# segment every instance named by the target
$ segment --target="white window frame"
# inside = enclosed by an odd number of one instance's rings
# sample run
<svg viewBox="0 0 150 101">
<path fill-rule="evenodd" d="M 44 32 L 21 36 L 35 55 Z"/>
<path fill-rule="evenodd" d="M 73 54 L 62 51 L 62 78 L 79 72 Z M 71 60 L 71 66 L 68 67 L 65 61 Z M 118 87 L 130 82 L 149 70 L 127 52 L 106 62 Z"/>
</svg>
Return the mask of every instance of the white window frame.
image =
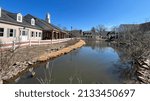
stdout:
<svg viewBox="0 0 150 101">
<path fill-rule="evenodd" d="M 8 27 L 7 32 L 7 37 L 12 37 L 16 37 L 16 29 L 10 29 L 12 28 L 9 29 Z M 11 31 L 12 31 L 12 32 L 11 33 Z M 12 36 L 11 35 L 12 33 Z"/>
<path fill-rule="evenodd" d="M 35 37 L 35 32 L 33 31 L 31 31 L 31 36 L 32 38 Z"/>
<path fill-rule="evenodd" d="M 11 29 L 9 31 L 9 37 L 13 37 L 14 35 L 14 31 L 15 30 Z"/>
<path fill-rule="evenodd" d="M 42 35 L 42 32 L 39 32 L 39 37 L 43 36 Z"/>
<path fill-rule="evenodd" d="M 18 13 L 17 16 L 17 22 L 22 22 L 23 18 L 21 13 Z"/>
<path fill-rule="evenodd" d="M 35 19 L 33 17 L 31 20 L 31 25 L 33 25 L 34 27 L 35 23 Z"/>
<path fill-rule="evenodd" d="M 35 36 L 38 37 L 38 32 L 36 32 Z"/>
</svg>

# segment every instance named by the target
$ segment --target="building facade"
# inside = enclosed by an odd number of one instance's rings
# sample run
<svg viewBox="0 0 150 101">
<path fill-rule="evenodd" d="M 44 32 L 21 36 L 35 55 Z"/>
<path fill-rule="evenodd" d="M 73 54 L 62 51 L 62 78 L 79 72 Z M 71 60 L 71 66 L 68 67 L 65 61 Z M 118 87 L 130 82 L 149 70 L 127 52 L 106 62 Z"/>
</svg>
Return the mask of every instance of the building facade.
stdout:
<svg viewBox="0 0 150 101">
<path fill-rule="evenodd" d="M 42 38 L 42 29 L 39 27 L 35 25 L 35 22 L 33 18 L 32 20 L 31 18 L 30 23 L 26 22 L 26 21 L 23 17 L 21 13 L 12 13 L 7 11 L 0 8 L 0 14 L 1 12 L 0 17 L 0 39 L 1 43 L 5 44 L 6 43 L 10 43 L 15 41 L 16 42 L 20 42 L 18 41 L 22 42 L 32 40 L 41 40 Z"/>
<path fill-rule="evenodd" d="M 20 42 L 21 43 L 32 41 L 48 40 L 57 39 L 63 39 L 69 37 L 69 34 L 66 32 L 62 30 L 58 27 L 52 24 L 51 25 L 50 14 L 48 14 L 46 15 L 46 19 L 44 20 L 41 19 L 33 16 L 29 14 L 28 14 L 25 16 L 24 16 L 20 13 L 13 13 L 5 10 L 1 8 L 0 9 L 0 44 L 11 44 L 15 42 L 16 43 Z"/>
</svg>

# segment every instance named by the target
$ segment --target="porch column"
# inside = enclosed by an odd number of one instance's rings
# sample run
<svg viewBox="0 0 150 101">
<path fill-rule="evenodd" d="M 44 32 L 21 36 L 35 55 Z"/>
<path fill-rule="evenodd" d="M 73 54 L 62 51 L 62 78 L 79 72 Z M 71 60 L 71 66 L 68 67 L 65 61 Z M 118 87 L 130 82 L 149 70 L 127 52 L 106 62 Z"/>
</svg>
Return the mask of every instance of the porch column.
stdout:
<svg viewBox="0 0 150 101">
<path fill-rule="evenodd" d="M 61 37 L 63 40 L 63 33 L 61 33 Z"/>
<path fill-rule="evenodd" d="M 67 35 L 63 34 L 63 37 L 66 38 L 66 36 Z"/>
<path fill-rule="evenodd" d="M 59 39 L 60 38 L 59 33 L 58 31 L 57 36 L 58 34 L 57 38 Z"/>
<path fill-rule="evenodd" d="M 62 39 L 61 35 L 61 31 L 59 34 L 59 39 Z"/>
<path fill-rule="evenodd" d="M 54 39 L 57 39 L 57 34 L 58 33 L 54 32 Z"/>
<path fill-rule="evenodd" d="M 54 39 L 56 39 L 56 32 L 54 32 Z"/>
<path fill-rule="evenodd" d="M 52 39 L 54 39 L 54 31 L 52 31 Z"/>
<path fill-rule="evenodd" d="M 57 31 L 56 35 L 56 39 L 60 38 L 59 37 L 59 33 Z"/>
</svg>

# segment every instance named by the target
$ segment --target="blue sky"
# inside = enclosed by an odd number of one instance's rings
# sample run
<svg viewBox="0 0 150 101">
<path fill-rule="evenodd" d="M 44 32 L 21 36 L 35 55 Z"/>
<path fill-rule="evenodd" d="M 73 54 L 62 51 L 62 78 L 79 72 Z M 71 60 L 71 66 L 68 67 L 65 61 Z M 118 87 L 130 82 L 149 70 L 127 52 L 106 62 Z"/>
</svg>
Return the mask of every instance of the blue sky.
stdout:
<svg viewBox="0 0 150 101">
<path fill-rule="evenodd" d="M 80 29 L 87 30 L 91 29 L 91 27 L 99 25 L 104 25 L 108 27 L 114 26 L 118 26 L 119 24 L 136 23 L 142 23 L 146 21 L 150 20 L 150 0 L 0 0 L 0 6 L 4 9 L 8 10 L 12 12 L 20 12 L 24 15 L 28 14 L 29 13 L 40 18 L 45 19 L 45 14 L 50 11 L 51 16 L 51 20 L 53 24 L 58 25 L 62 27 L 66 27 L 70 30 L 71 26 L 75 29 Z"/>
</svg>

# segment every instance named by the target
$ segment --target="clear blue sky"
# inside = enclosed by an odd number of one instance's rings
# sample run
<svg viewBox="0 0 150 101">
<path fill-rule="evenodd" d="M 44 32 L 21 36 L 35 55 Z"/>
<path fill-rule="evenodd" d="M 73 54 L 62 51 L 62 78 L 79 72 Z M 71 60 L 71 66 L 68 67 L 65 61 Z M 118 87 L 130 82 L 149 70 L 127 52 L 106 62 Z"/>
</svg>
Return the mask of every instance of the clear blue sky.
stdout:
<svg viewBox="0 0 150 101">
<path fill-rule="evenodd" d="M 150 0 L 0 0 L 0 6 L 5 9 L 14 12 L 20 12 L 24 15 L 28 13 L 29 13 L 40 18 L 45 19 L 45 13 L 50 12 L 52 19 L 52 23 L 56 25 L 63 26 L 67 27 L 69 30 L 72 25 L 74 29 L 81 29 L 86 30 L 91 29 L 92 26 L 96 26 L 100 24 L 110 27 L 111 26 L 116 26 L 120 24 L 129 23 L 141 23 L 145 21 L 150 19 Z"/>
</svg>

